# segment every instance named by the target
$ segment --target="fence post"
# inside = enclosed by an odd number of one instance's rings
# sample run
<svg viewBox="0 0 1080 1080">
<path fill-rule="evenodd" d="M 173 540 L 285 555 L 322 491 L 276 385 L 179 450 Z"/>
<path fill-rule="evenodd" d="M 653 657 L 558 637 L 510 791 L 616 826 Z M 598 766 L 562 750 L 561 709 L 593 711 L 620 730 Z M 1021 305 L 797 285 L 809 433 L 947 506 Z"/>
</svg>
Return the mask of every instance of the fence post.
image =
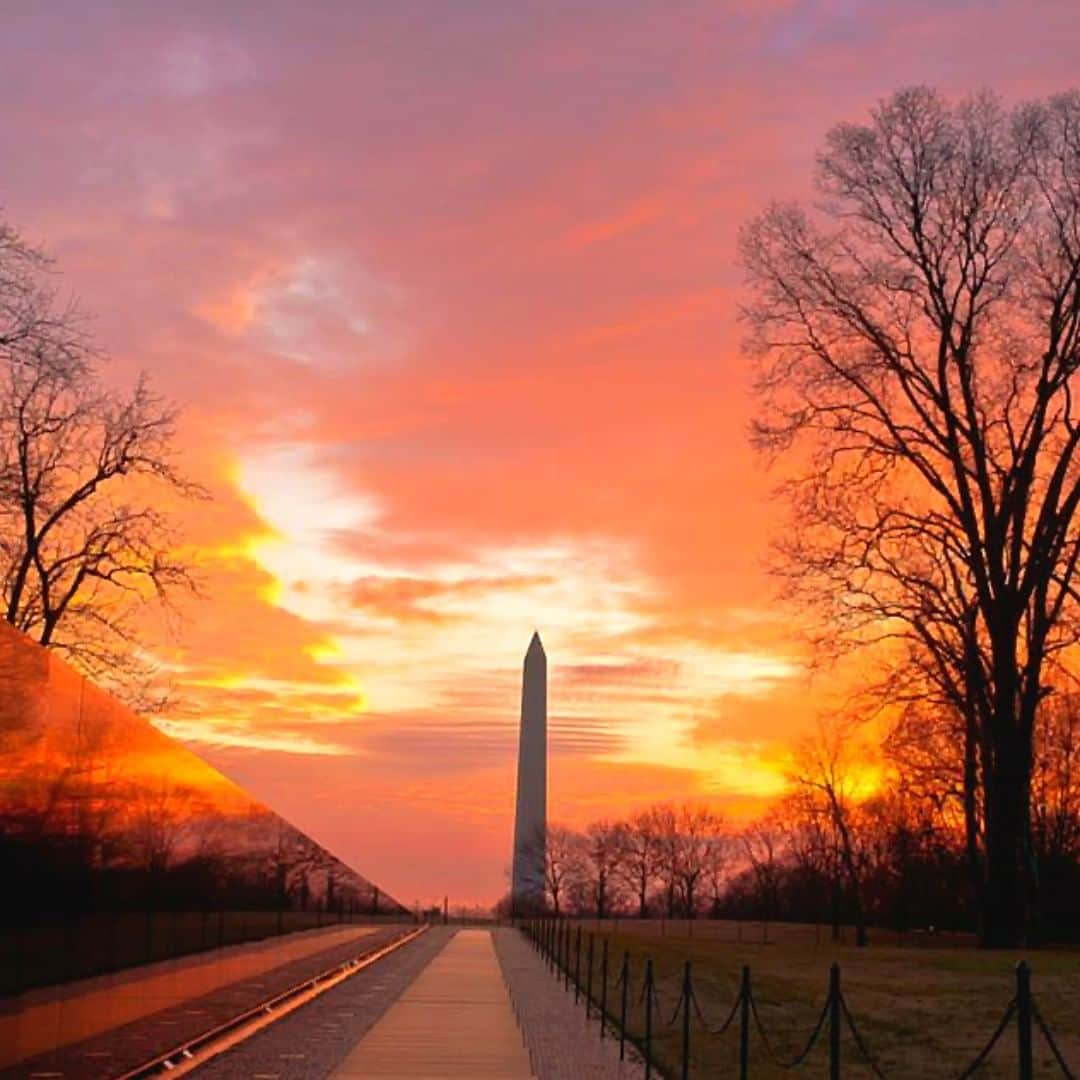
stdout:
<svg viewBox="0 0 1080 1080">
<path fill-rule="evenodd" d="M 740 1010 L 739 1072 L 739 1080 L 748 1080 L 749 1038 L 749 1028 L 751 1001 L 750 967 L 745 964 L 742 969 L 739 994 Z"/>
<path fill-rule="evenodd" d="M 580 984 L 581 944 L 581 927 L 579 923 L 576 929 L 575 942 L 574 985 L 574 995 L 575 1005 L 579 1003 Z"/>
<path fill-rule="evenodd" d="M 608 975 L 608 939 L 606 935 L 602 940 L 601 965 L 601 975 L 600 1018 L 600 1037 L 602 1041 L 605 1037 Z"/>
<path fill-rule="evenodd" d="M 624 951 L 621 975 L 620 979 L 622 984 L 620 1016 L 620 1061 L 624 1060 L 629 984 L 629 951 Z"/>
<path fill-rule="evenodd" d="M 594 947 L 594 934 L 590 931 L 588 941 L 587 961 L 588 967 L 586 979 L 586 1020 L 591 1019 L 591 1007 L 592 1001 L 593 979 Z"/>
<path fill-rule="evenodd" d="M 645 1028 L 644 1039 L 645 1061 L 645 1080 L 651 1080 L 652 1069 L 651 1056 L 652 1021 L 653 981 L 653 971 L 652 960 L 651 956 L 646 958 L 646 967 L 644 988 L 645 1006 Z"/>
<path fill-rule="evenodd" d="M 1032 1005 L 1030 983 L 1030 969 L 1026 961 L 1021 960 L 1016 967 L 1016 988 L 1019 1080 L 1033 1080 L 1032 1029 Z"/>
<path fill-rule="evenodd" d="M 682 1080 L 689 1080 L 690 1017 L 692 993 L 691 970 L 691 961 L 685 961 L 682 994 L 682 1004 L 683 1008 L 682 1025 Z"/>
<path fill-rule="evenodd" d="M 840 1037 L 841 1033 L 840 984 L 840 966 L 835 962 L 830 966 L 828 999 L 829 1021 L 829 1080 L 840 1080 Z"/>
</svg>

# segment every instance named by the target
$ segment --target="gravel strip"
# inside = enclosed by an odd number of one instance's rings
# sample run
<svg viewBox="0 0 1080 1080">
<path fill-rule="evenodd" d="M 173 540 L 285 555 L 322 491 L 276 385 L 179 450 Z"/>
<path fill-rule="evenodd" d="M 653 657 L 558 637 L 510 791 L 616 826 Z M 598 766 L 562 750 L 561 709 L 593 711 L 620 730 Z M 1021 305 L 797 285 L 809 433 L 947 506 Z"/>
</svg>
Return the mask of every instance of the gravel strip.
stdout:
<svg viewBox="0 0 1080 1080">
<path fill-rule="evenodd" d="M 644 1077 L 644 1070 L 632 1048 L 627 1044 L 625 1061 L 619 1062 L 618 1037 L 600 1040 L 598 1018 L 586 1022 L 584 1004 L 575 1005 L 572 991 L 567 993 L 548 970 L 543 961 L 517 928 L 501 928 L 494 931 L 495 948 L 519 1023 L 523 1031 L 533 1070 L 538 1080 L 637 1080 Z"/>
<path fill-rule="evenodd" d="M 23 1078 L 38 1074 L 81 1080 L 101 1080 L 121 1074 L 158 1054 L 163 1053 L 291 986 L 358 955 L 374 950 L 413 928 L 400 926 L 378 928 L 373 933 L 278 966 L 252 977 L 226 985 L 200 997 L 189 999 L 93 1037 L 26 1060 L 0 1071 L 0 1078 Z"/>
<path fill-rule="evenodd" d="M 386 957 L 191 1073 L 200 1080 L 235 1080 L 258 1077 L 262 1080 L 318 1080 L 329 1075 L 449 941 L 455 930 L 437 926 Z"/>
</svg>

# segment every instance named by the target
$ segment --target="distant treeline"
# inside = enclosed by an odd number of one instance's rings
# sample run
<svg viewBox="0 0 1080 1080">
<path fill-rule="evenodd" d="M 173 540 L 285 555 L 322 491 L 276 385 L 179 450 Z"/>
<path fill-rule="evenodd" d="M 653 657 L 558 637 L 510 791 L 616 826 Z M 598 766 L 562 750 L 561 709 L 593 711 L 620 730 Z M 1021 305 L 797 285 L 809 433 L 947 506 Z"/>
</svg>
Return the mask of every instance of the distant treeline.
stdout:
<svg viewBox="0 0 1080 1080">
<path fill-rule="evenodd" d="M 821 923 L 852 926 L 863 940 L 875 926 L 903 932 L 930 928 L 978 932 L 980 856 L 965 827 L 965 789 L 956 779 L 956 754 L 947 719 L 910 711 L 892 728 L 883 748 L 870 743 L 856 725 L 833 725 L 798 749 L 785 794 L 763 818 L 739 826 L 700 805 L 656 805 L 622 820 L 600 820 L 579 831 L 557 825 L 548 828 L 545 845 L 547 910 L 561 914 L 742 918 Z M 1038 882 L 1038 940 L 1080 942 L 1080 701 L 1063 694 L 1044 706 L 1037 735 L 1031 810 L 1034 867 Z"/>
<path fill-rule="evenodd" d="M 403 911 L 399 904 L 359 877 L 314 842 L 272 813 L 262 810 L 238 821 L 204 815 L 155 825 L 160 835 L 173 828 L 177 842 L 203 832 L 204 844 L 193 846 L 187 843 L 147 848 L 146 837 L 135 830 L 94 837 L 76 832 L 26 832 L 11 815 L 0 815 L 0 861 L 8 880 L 18 885 L 8 893 L 7 909 L 25 922 L 67 915 L 129 911 L 276 910 L 323 911 L 344 914 L 388 914 Z"/>
</svg>

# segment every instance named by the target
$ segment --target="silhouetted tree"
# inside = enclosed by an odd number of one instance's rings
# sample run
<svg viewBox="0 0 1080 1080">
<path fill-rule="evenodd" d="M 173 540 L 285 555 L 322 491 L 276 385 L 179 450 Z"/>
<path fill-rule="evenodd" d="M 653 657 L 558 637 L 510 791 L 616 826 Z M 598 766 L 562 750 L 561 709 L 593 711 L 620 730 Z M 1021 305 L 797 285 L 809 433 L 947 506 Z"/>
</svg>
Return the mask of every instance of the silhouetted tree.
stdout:
<svg viewBox="0 0 1080 1080">
<path fill-rule="evenodd" d="M 99 377 L 103 358 L 94 346 L 75 307 L 61 305 L 46 276 L 51 264 L 10 226 L 0 220 L 0 602 L 5 620 L 46 645 L 63 651 L 82 670 L 132 694 L 144 672 L 137 658 L 132 629 L 133 614 L 150 598 L 166 602 L 174 589 L 192 587 L 191 571 L 177 551 L 161 488 L 186 498 L 203 492 L 181 475 L 172 458 L 176 411 L 153 393 L 144 375 L 126 395 L 107 389 Z"/>
<path fill-rule="evenodd" d="M 562 824 L 547 825 L 544 853 L 545 888 L 554 914 L 558 915 L 564 912 L 566 899 L 574 883 L 581 878 L 583 847 L 581 835 Z"/>
<path fill-rule="evenodd" d="M 1080 499 L 1080 428 L 1073 381 L 1080 355 L 1080 92 L 1006 110 L 988 94 L 951 106 L 932 90 L 915 87 L 881 102 L 867 124 L 842 124 L 829 134 L 817 168 L 822 207 L 813 216 L 793 206 L 773 206 L 745 229 L 741 247 L 754 294 L 747 311 L 760 368 L 761 411 L 755 438 L 763 449 L 797 460 L 787 487 L 795 513 L 780 550 L 791 592 L 825 617 L 831 643 L 899 642 L 938 694 L 952 703 L 969 732 L 984 820 L 980 850 L 981 941 L 988 946 L 1012 946 L 1025 939 L 1036 906 L 1030 817 L 1034 719 L 1054 657 L 1075 640 L 1075 574 L 1080 545 L 1075 512 Z"/>
<path fill-rule="evenodd" d="M 620 857 L 617 872 L 636 901 L 636 913 L 640 919 L 648 915 L 648 896 L 657 871 L 659 855 L 659 842 L 654 815 L 647 810 L 634 813 L 629 820 L 620 826 Z"/>
<path fill-rule="evenodd" d="M 867 943 L 863 885 L 865 859 L 860 841 L 858 817 L 861 809 L 857 794 L 858 779 L 856 772 L 869 754 L 869 748 L 859 739 L 855 724 L 839 720 L 822 722 L 816 735 L 805 740 L 798 749 L 792 775 L 793 789 L 789 796 L 789 807 L 796 816 L 816 826 L 819 835 L 829 834 L 837 866 L 842 872 L 847 888 L 856 934 L 856 945 L 862 947 Z"/>
<path fill-rule="evenodd" d="M 591 902 L 590 906 L 599 919 L 609 915 L 613 906 L 617 906 L 619 880 L 616 869 L 622 854 L 620 829 L 610 821 L 604 820 L 590 824 L 585 830 L 581 850 L 581 871 L 586 879 Z"/>
</svg>

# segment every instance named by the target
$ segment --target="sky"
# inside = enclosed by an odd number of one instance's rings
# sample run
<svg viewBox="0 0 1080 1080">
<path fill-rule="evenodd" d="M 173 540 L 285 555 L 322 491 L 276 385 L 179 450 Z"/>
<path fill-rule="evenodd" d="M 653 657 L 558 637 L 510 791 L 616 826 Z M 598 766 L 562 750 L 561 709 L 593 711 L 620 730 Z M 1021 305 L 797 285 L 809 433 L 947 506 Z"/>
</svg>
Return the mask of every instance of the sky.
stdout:
<svg viewBox="0 0 1080 1080">
<path fill-rule="evenodd" d="M 58 258 L 58 288 L 89 312 L 117 384 L 142 370 L 184 410 L 176 444 L 185 469 L 215 496 L 182 515 L 182 536 L 204 584 L 175 633 L 148 636 L 147 648 L 172 678 L 177 704 L 162 726 L 403 901 L 491 902 L 508 889 L 521 661 L 534 628 L 542 634 L 549 663 L 549 817 L 577 825 L 659 801 L 705 801 L 738 820 L 761 811 L 782 789 L 789 750 L 833 699 L 829 673 L 810 673 L 796 614 L 779 603 L 765 564 L 783 515 L 770 496 L 775 479 L 748 446 L 752 367 L 740 351 L 738 229 L 771 199 L 811 198 L 814 156 L 832 124 L 863 118 L 876 101 L 901 86 L 928 82 L 954 97 L 990 86 L 1011 102 L 1076 86 L 1080 28 L 1073 0 L 657 2 L 193 3 L 55 2 L 7 5 L 1 45 L 0 202 L 5 217 Z"/>
</svg>

